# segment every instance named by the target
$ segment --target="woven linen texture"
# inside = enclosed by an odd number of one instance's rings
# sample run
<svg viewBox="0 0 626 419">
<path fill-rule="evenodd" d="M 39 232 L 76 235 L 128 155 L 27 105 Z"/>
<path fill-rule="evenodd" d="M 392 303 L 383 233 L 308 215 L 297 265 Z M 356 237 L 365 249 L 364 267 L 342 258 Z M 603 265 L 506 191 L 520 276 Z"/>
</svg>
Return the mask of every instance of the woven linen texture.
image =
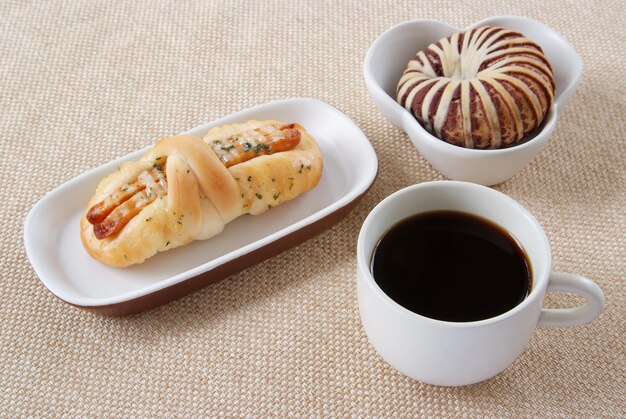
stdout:
<svg viewBox="0 0 626 419">
<path fill-rule="evenodd" d="M 0 417 L 32 416 L 153 417 L 193 416 L 444 417 L 626 417 L 624 288 L 626 207 L 625 156 L 625 17 L 623 1 L 572 2 L 514 1 L 259 1 L 168 2 L 160 1 L 0 2 L 0 200 L 0 271 Z M 567 329 L 537 329 L 524 353 L 498 377 L 464 388 L 442 388 L 420 384 L 397 373 L 380 358 L 368 342 L 359 320 L 355 285 L 357 233 L 367 213 L 387 195 L 407 185 L 443 178 L 418 153 L 404 134 L 385 121 L 367 94 L 361 68 L 368 46 L 389 26 L 418 17 L 440 20 L 462 28 L 488 16 L 501 14 L 523 15 L 541 21 L 560 32 L 577 49 L 584 63 L 583 82 L 559 121 L 548 147 L 518 175 L 496 188 L 525 205 L 539 219 L 551 241 L 555 270 L 579 273 L 595 280 L 606 293 L 606 309 L 592 325 Z M 156 138 L 175 134 L 236 111 L 272 100 L 299 96 L 318 98 L 342 110 L 360 126 L 376 150 L 380 164 L 378 178 L 368 194 L 345 219 L 313 239 L 190 296 L 148 312 L 124 318 L 109 318 L 78 310 L 53 297 L 41 284 L 25 256 L 22 227 L 28 210 L 50 190 L 85 171 L 152 143 Z M 546 306 L 563 307 L 581 302 L 569 295 L 548 295 Z"/>
</svg>

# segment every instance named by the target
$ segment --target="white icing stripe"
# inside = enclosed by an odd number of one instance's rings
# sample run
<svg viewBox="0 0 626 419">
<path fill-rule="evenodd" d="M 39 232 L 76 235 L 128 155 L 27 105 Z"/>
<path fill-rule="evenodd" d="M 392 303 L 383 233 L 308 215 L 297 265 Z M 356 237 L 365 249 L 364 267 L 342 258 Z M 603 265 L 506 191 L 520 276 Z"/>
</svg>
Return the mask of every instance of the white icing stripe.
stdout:
<svg viewBox="0 0 626 419">
<path fill-rule="evenodd" d="M 473 35 L 468 46 L 468 48 L 463 57 L 464 59 L 462 64 L 463 68 L 463 79 L 470 79 L 476 76 L 481 63 L 484 61 L 484 52 L 478 47 L 483 39 L 483 36 L 486 31 L 486 27 L 480 27 Z"/>
<path fill-rule="evenodd" d="M 462 69 L 460 57 L 460 52 L 458 48 L 458 42 L 459 34 L 455 33 L 451 38 L 449 43 L 447 47 L 446 54 L 443 58 L 446 63 L 447 70 L 444 70 L 444 74 L 454 79 L 462 78 Z"/>
<path fill-rule="evenodd" d="M 444 59 L 443 51 L 436 44 L 432 44 L 427 48 L 431 51 L 436 55 L 443 69 L 443 62 L 445 58 Z"/>
<path fill-rule="evenodd" d="M 422 67 L 422 64 L 417 60 L 411 60 L 408 65 L 407 70 L 406 68 L 405 72 L 412 70 L 413 71 L 420 71 Z"/>
<path fill-rule="evenodd" d="M 412 71 L 404 74 L 400 80 L 399 84 L 403 85 L 403 86 L 410 83 L 414 83 L 416 80 L 425 79 L 430 79 L 430 78 L 419 72 Z"/>
<path fill-rule="evenodd" d="M 441 78 L 442 79 L 436 79 L 437 81 L 429 90 L 427 94 L 426 94 L 422 103 L 422 107 L 421 111 L 423 120 L 426 125 L 428 130 L 432 130 L 429 120 L 428 116 L 430 107 L 433 99 L 435 95 L 445 84 L 449 83 L 449 80 Z"/>
<path fill-rule="evenodd" d="M 522 82 L 518 79 L 511 76 L 505 74 L 501 74 L 494 72 L 493 78 L 499 80 L 503 80 L 508 82 L 514 86 L 530 101 L 534 111 L 535 120 L 541 117 L 541 107 L 540 103 L 538 99 L 534 93 L 526 84 Z"/>
<path fill-rule="evenodd" d="M 426 77 L 414 77 L 416 78 L 409 79 L 398 92 L 398 100 L 400 104 L 410 111 L 410 107 L 412 103 L 414 96 L 423 88 L 426 83 L 425 81 L 431 79 Z M 411 90 L 405 99 L 403 100 L 404 96 L 410 87 Z M 415 85 L 418 83 L 422 84 L 421 88 Z"/>
<path fill-rule="evenodd" d="M 431 77 L 436 77 L 437 75 L 432 66 L 424 51 L 419 51 L 421 52 L 417 55 L 421 60 L 424 63 L 419 67 L 421 67 L 424 74 Z"/>
<path fill-rule="evenodd" d="M 460 84 L 460 80 L 451 80 L 445 88 L 443 92 L 435 115 L 434 122 L 434 129 L 437 136 L 441 136 L 441 130 L 448 114 L 449 106 L 453 95 L 457 88 Z"/>
<path fill-rule="evenodd" d="M 497 42 L 490 46 L 487 50 L 488 53 L 500 48 L 518 44 L 523 44 L 532 43 L 532 41 L 527 38 L 523 37 L 521 38 L 508 38 L 504 40 L 500 41 Z"/>
<path fill-rule="evenodd" d="M 452 52 L 452 48 L 450 42 L 447 38 L 440 41 L 441 45 L 441 51 L 439 55 L 441 60 L 442 70 L 444 75 L 453 74 L 455 69 L 454 68 L 453 56 Z"/>
<path fill-rule="evenodd" d="M 553 97 L 552 91 L 547 83 L 545 79 L 540 76 L 535 72 L 531 70 L 526 67 L 520 66 L 508 66 L 506 67 L 502 67 L 499 72 L 503 74 L 518 73 L 533 79 L 537 84 L 541 85 L 550 98 L 551 101 Z M 534 93 L 532 96 L 536 96 Z"/>
<path fill-rule="evenodd" d="M 469 46 L 470 37 L 467 31 L 464 35 L 463 43 L 462 43 L 460 55 L 462 59 L 463 57 L 464 52 L 468 50 Z"/>
<path fill-rule="evenodd" d="M 480 35 L 476 41 L 476 48 L 481 50 L 486 48 L 491 45 L 491 43 L 495 41 L 496 37 L 492 35 L 501 28 L 494 27 L 490 28 L 486 27 L 483 27 L 483 30 Z M 498 35 L 501 35 L 502 32 L 498 32 Z"/>
<path fill-rule="evenodd" d="M 531 67 L 542 73 L 549 79 L 550 70 L 543 62 L 526 57 L 522 56 L 510 56 L 502 59 L 496 62 L 489 66 L 489 70 L 496 70 L 504 66 L 515 63 L 516 64 L 526 64 Z"/>
<path fill-rule="evenodd" d="M 473 141 L 471 133 L 472 131 L 471 123 L 470 106 L 470 80 L 463 80 L 461 84 L 461 102 L 462 112 L 464 143 L 466 148 L 473 148 Z"/>
<path fill-rule="evenodd" d="M 406 71 L 405 73 L 401 78 L 398 84 L 397 93 L 397 99 L 399 102 L 406 91 L 409 87 L 408 81 L 415 75 L 411 74 L 408 74 Z"/>
<path fill-rule="evenodd" d="M 486 55 L 488 59 L 492 59 L 502 55 L 515 55 L 526 54 L 531 55 L 538 58 L 538 61 L 545 62 L 542 60 L 543 56 L 539 50 L 531 46 L 524 45 L 524 46 L 513 47 L 490 52 Z"/>
<path fill-rule="evenodd" d="M 460 61 L 465 64 L 460 65 L 464 68 L 462 72 L 463 76 L 465 75 L 465 68 L 469 68 L 471 66 L 471 62 L 474 55 L 476 53 L 475 46 L 473 39 L 473 34 L 465 33 L 462 49 L 460 52 Z"/>
<path fill-rule="evenodd" d="M 499 94 L 501 98 L 507 106 L 509 113 L 513 113 L 513 120 L 515 124 L 516 134 L 516 139 L 518 140 L 522 138 L 523 134 L 523 124 L 521 119 L 521 115 L 518 107 L 516 106 L 514 98 L 511 95 L 502 84 L 498 81 L 492 78 L 482 79 L 482 80 L 487 83 L 495 89 Z"/>
<path fill-rule="evenodd" d="M 550 70 L 542 64 L 524 57 L 517 59 L 503 60 L 502 66 L 494 66 L 493 70 L 503 74 L 513 73 L 521 73 L 532 79 L 543 88 L 543 92 L 548 95 L 550 102 L 553 100 L 554 92 L 554 80 Z"/>
<path fill-rule="evenodd" d="M 489 38 L 481 45 L 481 49 L 485 49 L 489 48 L 492 44 L 502 37 L 513 32 L 500 27 L 492 27 L 489 31 Z"/>
<path fill-rule="evenodd" d="M 415 96 L 423 89 L 430 84 L 428 81 L 423 81 L 413 88 L 406 98 L 405 105 L 404 105 L 406 109 L 410 111 Z M 424 79 L 427 80 L 431 80 L 429 79 Z"/>
<path fill-rule="evenodd" d="M 498 148 L 501 144 L 501 140 L 499 119 L 494 105 L 488 93 L 482 83 L 477 79 L 471 80 L 471 84 L 479 96 L 483 105 L 483 109 L 486 113 L 486 122 L 490 125 L 492 136 L 490 142 L 491 146 Z"/>
</svg>

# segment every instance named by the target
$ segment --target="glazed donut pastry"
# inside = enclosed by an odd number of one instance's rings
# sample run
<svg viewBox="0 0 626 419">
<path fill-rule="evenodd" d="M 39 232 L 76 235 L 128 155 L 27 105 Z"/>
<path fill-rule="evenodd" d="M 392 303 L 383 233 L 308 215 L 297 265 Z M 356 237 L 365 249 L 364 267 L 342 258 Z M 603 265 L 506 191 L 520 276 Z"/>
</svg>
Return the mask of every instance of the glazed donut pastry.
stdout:
<svg viewBox="0 0 626 419">
<path fill-rule="evenodd" d="M 81 239 L 85 248 L 92 257 L 110 266 L 121 267 L 141 263 L 158 252 L 184 245 L 194 240 L 208 239 L 221 232 L 226 223 L 243 214 L 258 215 L 315 187 L 319 182 L 323 165 L 321 152 L 314 138 L 300 125 L 268 120 L 212 128 L 204 138 L 183 135 L 162 139 L 137 161 L 122 164 L 117 171 L 100 182 L 81 221 Z"/>
<path fill-rule="evenodd" d="M 516 144 L 540 125 L 552 104 L 555 91 L 555 82 L 552 68 L 540 46 L 520 33 L 503 27 L 482 26 L 440 40 L 421 51 L 410 61 L 399 82 L 397 90 L 397 101 L 412 114 L 427 131 L 446 142 L 468 148 L 500 148 Z"/>
</svg>

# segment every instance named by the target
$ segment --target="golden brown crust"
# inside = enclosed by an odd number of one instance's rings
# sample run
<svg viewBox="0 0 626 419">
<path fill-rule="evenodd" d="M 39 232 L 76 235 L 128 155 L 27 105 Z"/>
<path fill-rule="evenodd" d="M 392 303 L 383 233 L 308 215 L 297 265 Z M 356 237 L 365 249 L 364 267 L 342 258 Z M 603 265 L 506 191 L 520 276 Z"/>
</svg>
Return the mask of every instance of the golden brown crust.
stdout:
<svg viewBox="0 0 626 419">
<path fill-rule="evenodd" d="M 238 185 L 243 199 L 243 212 L 255 215 L 260 214 L 283 202 L 293 199 L 302 193 L 316 186 L 320 179 L 323 165 L 321 153 L 318 145 L 309 133 L 301 126 L 296 124 L 295 128 L 301 132 L 301 139 L 299 144 L 291 150 L 270 155 L 261 156 L 233 166 L 228 169 Z M 247 130 L 278 123 L 278 121 L 249 121 L 243 124 L 232 125 L 215 128 L 206 134 L 204 140 L 208 145 L 216 138 L 232 135 L 237 130 Z"/>
<path fill-rule="evenodd" d="M 145 155 L 149 160 L 162 156 L 168 156 L 168 179 L 178 179 L 179 176 L 188 175 L 187 170 L 195 175 L 201 192 L 214 204 L 225 224 L 241 214 L 241 199 L 235 181 L 215 154 L 206 143 L 197 137 L 189 136 L 176 136 L 158 141 L 155 147 Z M 169 156 L 179 156 L 189 166 L 176 172 L 172 170 L 171 175 L 177 174 L 170 178 Z M 197 196 L 198 195 L 184 190 L 181 193 L 186 193 Z M 170 198 L 170 205 L 174 204 Z"/>
<path fill-rule="evenodd" d="M 212 237 L 222 231 L 226 223 L 244 213 L 259 214 L 316 186 L 321 176 L 322 158 L 318 145 L 302 126 L 296 125 L 301 134 L 301 141 L 294 149 L 269 155 L 260 156 L 226 169 L 209 145 L 211 139 L 265 125 L 279 123 L 275 121 L 249 121 L 245 123 L 215 128 L 207 133 L 204 140 L 191 136 L 180 136 L 162 139 L 138 161 L 123 164 L 116 172 L 103 179 L 86 208 L 91 207 L 122 186 L 133 181 L 143 171 L 150 169 L 158 158 L 167 157 L 166 175 L 167 181 L 167 194 L 146 206 L 116 235 L 99 240 L 94 235 L 93 226 L 85 217 L 81 218 L 81 239 L 88 253 L 94 258 L 110 266 L 123 267 L 142 262 L 158 252 L 184 245 L 194 240 Z"/>
</svg>

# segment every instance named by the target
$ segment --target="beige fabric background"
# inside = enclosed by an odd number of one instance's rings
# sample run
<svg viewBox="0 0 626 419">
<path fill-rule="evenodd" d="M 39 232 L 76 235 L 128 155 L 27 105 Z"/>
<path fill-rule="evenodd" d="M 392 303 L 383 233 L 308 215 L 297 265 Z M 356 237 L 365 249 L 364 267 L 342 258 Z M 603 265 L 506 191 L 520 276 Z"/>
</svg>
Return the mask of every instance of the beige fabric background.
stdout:
<svg viewBox="0 0 626 419">
<path fill-rule="evenodd" d="M 0 3 L 0 210 L 1 228 L 0 337 L 0 416 L 105 416 L 191 416 L 450 417 L 626 417 L 625 296 L 624 292 L 626 175 L 625 164 L 625 4 L 621 1 L 520 2 L 516 1 L 358 1 L 227 1 L 199 2 L 65 1 Z M 583 81 L 544 152 L 519 175 L 497 188 L 529 207 L 543 225 L 552 243 L 555 269 L 583 274 L 595 280 L 606 293 L 606 310 L 593 325 L 568 329 L 538 329 L 521 357 L 497 378 L 465 388 L 440 388 L 417 383 L 390 369 L 369 345 L 358 318 L 355 288 L 355 253 L 358 230 L 370 209 L 384 197 L 407 185 L 441 178 L 410 144 L 406 136 L 386 122 L 368 97 L 362 76 L 362 61 L 371 42 L 389 26 L 413 18 L 433 18 L 464 27 L 486 16 L 512 13 L 540 20 L 563 34 L 579 50 L 585 65 Z M 78 310 L 54 298 L 41 284 L 29 264 L 23 246 L 23 221 L 29 209 L 48 191 L 87 170 L 151 143 L 155 138 L 176 133 L 249 106 L 293 96 L 315 97 L 344 110 L 363 130 L 378 153 L 381 173 L 370 192 L 342 222 L 303 244 L 224 281 L 164 307 L 128 318 L 107 318 Z M 569 296 L 549 296 L 547 304 L 556 308 L 580 302 Z"/>
</svg>

